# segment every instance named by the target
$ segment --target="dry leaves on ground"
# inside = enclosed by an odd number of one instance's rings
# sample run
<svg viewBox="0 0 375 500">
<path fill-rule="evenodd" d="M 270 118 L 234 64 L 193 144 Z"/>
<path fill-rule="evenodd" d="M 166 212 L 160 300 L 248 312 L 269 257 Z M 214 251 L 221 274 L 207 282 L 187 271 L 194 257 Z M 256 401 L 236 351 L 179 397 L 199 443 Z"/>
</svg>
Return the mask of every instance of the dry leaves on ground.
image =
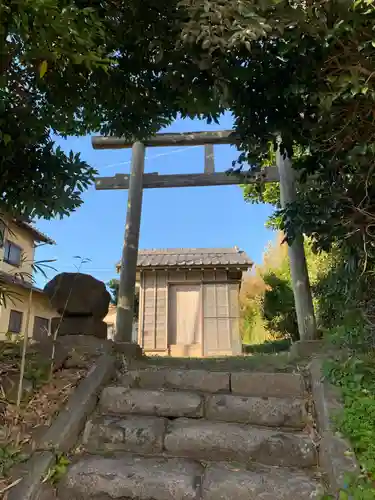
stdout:
<svg viewBox="0 0 375 500">
<path fill-rule="evenodd" d="M 13 347 L 5 349 L 3 345 L 0 354 L 0 498 L 2 498 L 6 491 L 13 486 L 12 480 L 7 474 L 12 466 L 24 460 L 34 448 L 36 442 L 50 425 L 55 416 L 64 405 L 78 383 L 87 373 L 87 368 L 63 368 L 55 372 L 51 380 L 47 381 L 49 370 L 45 359 L 40 359 L 33 353 L 32 358 L 28 358 L 28 370 L 26 374 L 25 385 L 32 389 L 26 393 L 19 412 L 13 398 L 9 399 L 3 385 L 9 389 L 9 378 L 16 382 L 20 368 L 20 358 L 19 349 Z"/>
</svg>

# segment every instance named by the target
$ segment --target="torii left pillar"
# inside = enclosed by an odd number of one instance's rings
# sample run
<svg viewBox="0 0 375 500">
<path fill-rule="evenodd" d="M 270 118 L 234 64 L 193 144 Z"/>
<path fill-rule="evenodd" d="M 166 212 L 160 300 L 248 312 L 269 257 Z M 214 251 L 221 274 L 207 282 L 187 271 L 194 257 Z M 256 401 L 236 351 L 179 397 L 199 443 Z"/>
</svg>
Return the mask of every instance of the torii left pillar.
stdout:
<svg viewBox="0 0 375 500">
<path fill-rule="evenodd" d="M 141 216 L 143 192 L 143 179 L 145 159 L 145 147 L 143 143 L 139 142 L 135 142 L 132 147 L 131 173 L 130 174 L 128 198 L 126 222 L 122 254 L 118 298 L 116 318 L 116 327 L 115 340 L 118 342 L 124 342 L 128 343 L 132 342 L 134 301 L 136 280 L 136 273 L 138 253 Z"/>
</svg>

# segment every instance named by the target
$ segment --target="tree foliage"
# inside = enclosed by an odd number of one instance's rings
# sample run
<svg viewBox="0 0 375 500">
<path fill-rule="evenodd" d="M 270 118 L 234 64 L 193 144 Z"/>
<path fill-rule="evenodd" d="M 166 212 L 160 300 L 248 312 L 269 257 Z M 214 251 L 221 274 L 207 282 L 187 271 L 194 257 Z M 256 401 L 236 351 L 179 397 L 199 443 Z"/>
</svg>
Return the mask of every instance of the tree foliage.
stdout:
<svg viewBox="0 0 375 500">
<path fill-rule="evenodd" d="M 119 287 L 119 280 L 117 279 L 111 279 L 107 284 L 111 294 L 111 302 L 113 305 L 117 305 L 118 301 Z M 134 318 L 138 318 L 139 314 L 139 290 L 136 290 L 134 297 Z"/>
<path fill-rule="evenodd" d="M 55 148 L 50 136 L 51 131 L 61 131 L 62 125 L 77 119 L 65 99 L 69 92 L 75 93 L 73 64 L 81 63 L 77 66 L 89 67 L 100 62 L 96 60 L 101 51 L 101 43 L 96 47 L 100 34 L 100 26 L 96 23 L 92 9 L 80 9 L 73 4 L 51 0 L 39 1 L 20 0 L 15 2 L 5 1 L 0 3 L 0 169 L 2 201 L 3 210 L 17 215 L 50 217 L 57 214 L 64 215 L 81 204 L 80 195 L 92 180 L 95 171 L 74 154 L 65 155 L 60 148 Z M 58 100 L 66 108 L 65 117 L 55 104 Z"/>
<path fill-rule="evenodd" d="M 111 279 L 107 284 L 107 286 L 109 289 L 111 296 L 111 304 L 116 305 L 117 305 L 118 299 L 119 285 L 119 281 L 116 279 Z"/>
<path fill-rule="evenodd" d="M 344 241 L 366 250 L 367 255 L 373 251 L 372 171 L 375 152 L 374 129 L 375 69 L 374 0 L 331 0 L 300 2 L 285 0 L 143 0 L 90 2 L 83 0 L 19 0 L 1 3 L 0 21 L 1 97 L 0 120 L 0 163 L 4 202 L 7 208 L 49 216 L 73 209 L 80 204 L 80 193 L 92 179 L 93 171 L 75 155 L 67 156 L 55 150 L 48 136 L 51 130 L 62 136 L 97 132 L 142 138 L 170 123 L 177 115 L 217 120 L 223 110 L 232 111 L 236 131 L 241 139 L 239 164 L 246 162 L 260 169 L 269 159 L 269 147 L 280 132 L 290 154 L 296 147 L 301 153 L 294 163 L 300 174 L 300 195 L 296 205 L 284 214 L 284 230 L 296 226 L 310 236 L 319 248 L 329 248 L 332 243 Z M 22 175 L 24 196 L 20 198 L 15 179 Z M 270 186 L 268 196 L 277 197 L 277 190 Z M 259 196 L 260 186 L 250 198 Z"/>
<path fill-rule="evenodd" d="M 186 0 L 185 5 L 192 19 L 185 25 L 185 32 L 195 32 L 188 42 L 202 45 L 202 58 L 208 62 L 217 78 L 216 82 L 224 88 L 225 102 L 234 114 L 236 131 L 240 134 L 245 154 L 239 159 L 259 166 L 269 159 L 269 142 L 274 140 L 276 134 L 281 132 L 286 149 L 292 154 L 294 145 L 302 152 L 294 163 L 300 174 L 300 196 L 296 205 L 287 212 L 283 228 L 289 230 L 293 224 L 313 238 L 319 248 L 328 249 L 333 242 L 345 242 L 372 252 L 373 242 L 372 229 L 373 217 L 371 173 L 374 165 L 375 131 L 373 110 L 375 97 L 375 3 L 371 0 L 290 2 L 285 0 L 257 2 Z M 275 201 L 276 190 L 267 187 L 265 196 Z M 259 195 L 248 188 L 251 200 Z"/>
<path fill-rule="evenodd" d="M 205 112 L 197 104 L 205 101 L 211 82 L 183 51 L 175 48 L 179 30 L 176 1 L 160 2 L 149 1 L 142 5 L 138 2 L 96 2 L 80 0 L 26 0 L 6 1 L 0 3 L 0 164 L 2 203 L 4 211 L 29 216 L 49 217 L 66 214 L 80 205 L 82 192 L 93 180 L 94 171 L 74 153 L 66 155 L 55 146 L 50 137 L 51 132 L 61 136 L 86 134 L 92 132 L 142 137 L 155 132 L 162 126 L 168 124 L 177 116 L 177 112 L 195 114 Z M 181 73 L 203 83 L 193 94 L 190 80 L 181 78 Z"/>
<path fill-rule="evenodd" d="M 262 264 L 256 266 L 252 275 L 245 277 L 241 292 L 241 315 L 242 333 L 244 342 L 253 344 L 260 343 L 272 339 L 286 338 L 295 340 L 299 339 L 297 322 L 287 249 L 283 234 L 279 233 L 275 242 L 269 245 L 264 254 Z"/>
</svg>

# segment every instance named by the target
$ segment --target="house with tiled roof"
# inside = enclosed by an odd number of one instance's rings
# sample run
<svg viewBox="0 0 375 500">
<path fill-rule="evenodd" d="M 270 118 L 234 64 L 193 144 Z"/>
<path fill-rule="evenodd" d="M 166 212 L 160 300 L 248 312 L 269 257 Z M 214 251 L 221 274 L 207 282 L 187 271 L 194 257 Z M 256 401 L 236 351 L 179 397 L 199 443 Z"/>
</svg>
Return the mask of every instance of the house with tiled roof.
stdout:
<svg viewBox="0 0 375 500">
<path fill-rule="evenodd" d="M 34 285 L 33 274 L 34 276 L 35 249 L 38 244 L 56 244 L 53 240 L 36 228 L 31 222 L 1 215 L 0 220 L 0 288 L 6 290 L 5 294 L 0 297 L 0 339 L 10 335 L 16 337 L 27 333 L 29 337 L 39 340 L 49 335 L 52 317 L 58 316 L 57 312 L 52 308 L 48 298 L 42 290 Z M 27 319 L 31 293 L 30 317 Z"/>
<path fill-rule="evenodd" d="M 195 357 L 234 355 L 241 354 L 242 348 L 239 327 L 239 292 L 242 276 L 253 264 L 246 253 L 236 248 L 225 248 L 156 249 L 139 251 L 137 265 L 137 281 L 139 285 L 139 307 L 138 342 L 147 354 Z M 120 271 L 120 263 L 116 269 Z"/>
</svg>

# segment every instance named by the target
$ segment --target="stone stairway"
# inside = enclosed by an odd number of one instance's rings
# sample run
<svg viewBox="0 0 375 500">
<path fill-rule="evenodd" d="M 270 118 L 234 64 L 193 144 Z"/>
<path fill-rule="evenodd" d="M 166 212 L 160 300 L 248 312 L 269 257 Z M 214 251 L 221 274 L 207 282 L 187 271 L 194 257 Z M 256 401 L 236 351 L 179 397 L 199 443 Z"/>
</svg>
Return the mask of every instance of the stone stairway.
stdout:
<svg viewBox="0 0 375 500">
<path fill-rule="evenodd" d="M 184 370 L 149 366 L 130 370 L 118 377 L 117 381 L 103 390 L 95 413 L 87 423 L 82 440 L 81 452 L 72 463 L 58 488 L 59 500 L 252 500 L 305 500 L 320 497 L 322 491 L 317 472 L 317 454 L 314 444 L 305 428 L 308 418 L 306 407 L 307 394 L 302 376 L 294 373 L 253 373 L 249 372 L 227 373 L 202 370 Z"/>
</svg>

